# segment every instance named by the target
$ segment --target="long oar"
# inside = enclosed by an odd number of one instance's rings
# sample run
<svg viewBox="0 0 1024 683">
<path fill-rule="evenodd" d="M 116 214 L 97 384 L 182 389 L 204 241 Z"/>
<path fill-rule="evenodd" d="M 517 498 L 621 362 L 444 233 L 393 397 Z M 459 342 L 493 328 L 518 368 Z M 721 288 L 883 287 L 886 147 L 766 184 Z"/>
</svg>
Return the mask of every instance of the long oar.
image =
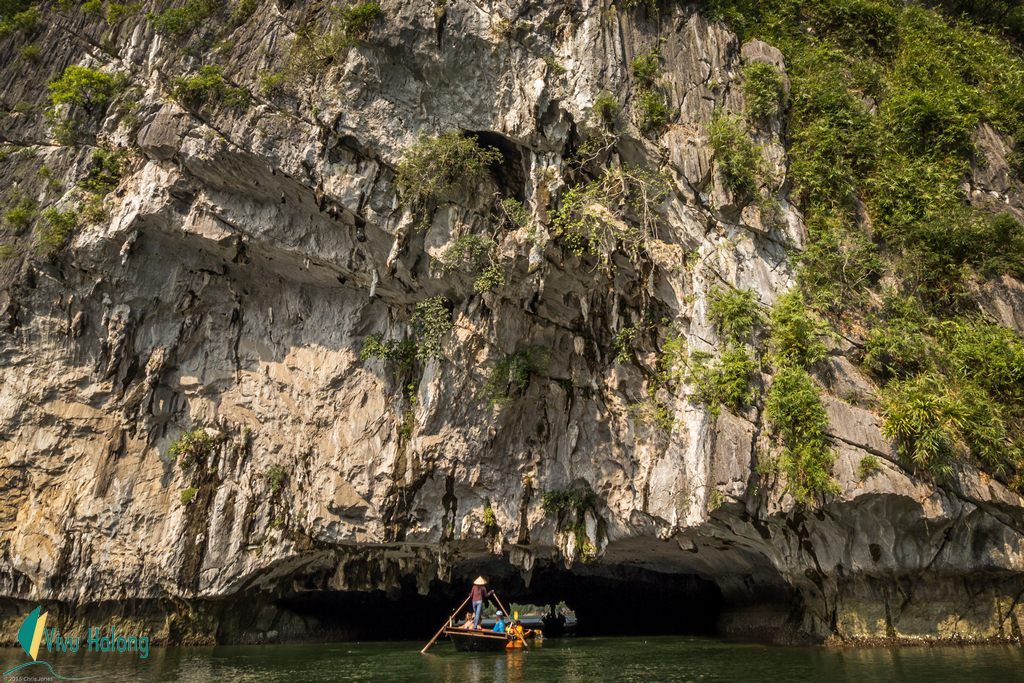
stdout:
<svg viewBox="0 0 1024 683">
<path fill-rule="evenodd" d="M 460 605 L 445 622 L 433 637 L 425 646 L 421 651 L 421 654 L 425 654 L 427 651 L 450 623 L 463 608 L 470 599 L 468 595 L 465 600 Z"/>
<path fill-rule="evenodd" d="M 511 618 L 512 616 L 501 602 L 499 598 L 496 593 L 492 593 L 495 600 L 501 608 L 503 612 Z M 530 650 L 526 642 L 524 637 L 517 630 L 517 635 L 518 639 L 522 642 L 524 649 Z"/>
</svg>

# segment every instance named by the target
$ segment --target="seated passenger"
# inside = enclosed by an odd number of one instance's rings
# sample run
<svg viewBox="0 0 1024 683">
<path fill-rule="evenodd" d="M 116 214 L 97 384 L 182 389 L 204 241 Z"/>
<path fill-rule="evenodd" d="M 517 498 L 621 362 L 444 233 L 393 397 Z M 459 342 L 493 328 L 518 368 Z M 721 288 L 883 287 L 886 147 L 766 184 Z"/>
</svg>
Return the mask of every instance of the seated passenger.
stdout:
<svg viewBox="0 0 1024 683">
<path fill-rule="evenodd" d="M 476 628 L 474 625 L 474 613 L 471 611 L 467 611 L 465 617 L 465 622 L 458 628 L 469 629 L 471 630 Z"/>
<path fill-rule="evenodd" d="M 500 610 L 496 612 L 496 622 L 492 630 L 497 633 L 505 633 L 506 627 L 505 628 L 504 615 Z"/>
</svg>

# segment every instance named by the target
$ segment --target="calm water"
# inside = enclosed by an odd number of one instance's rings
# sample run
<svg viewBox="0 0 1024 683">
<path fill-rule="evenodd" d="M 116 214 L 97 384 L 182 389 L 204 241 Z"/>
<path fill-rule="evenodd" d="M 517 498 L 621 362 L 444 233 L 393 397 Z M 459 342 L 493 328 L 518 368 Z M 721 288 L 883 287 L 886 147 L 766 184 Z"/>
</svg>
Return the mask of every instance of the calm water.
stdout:
<svg viewBox="0 0 1024 683">
<path fill-rule="evenodd" d="M 139 661 L 135 656 L 80 653 L 76 656 L 50 655 L 49 660 L 59 674 L 70 677 L 97 676 L 96 681 L 215 681 L 227 683 L 278 681 L 292 683 L 311 681 L 443 681 L 455 683 L 498 682 L 523 683 L 618 681 L 784 681 L 788 683 L 799 681 L 907 681 L 932 683 L 936 681 L 1024 681 L 1024 649 L 1010 646 L 834 650 L 818 648 L 789 648 L 729 643 L 708 639 L 669 637 L 643 638 L 554 638 L 528 652 L 484 653 L 456 653 L 449 643 L 439 642 L 426 657 L 417 653 L 422 643 L 357 643 L 201 648 L 152 648 L 149 661 Z M 27 660 L 22 650 L 0 649 L 1 672 Z M 49 673 L 37 664 L 17 673 L 31 678 Z"/>
</svg>

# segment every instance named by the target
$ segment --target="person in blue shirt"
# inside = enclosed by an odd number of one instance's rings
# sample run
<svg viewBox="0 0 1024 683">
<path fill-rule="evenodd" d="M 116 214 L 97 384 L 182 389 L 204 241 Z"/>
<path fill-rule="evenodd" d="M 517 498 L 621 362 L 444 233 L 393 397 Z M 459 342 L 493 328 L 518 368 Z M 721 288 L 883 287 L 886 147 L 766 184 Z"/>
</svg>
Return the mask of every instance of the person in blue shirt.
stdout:
<svg viewBox="0 0 1024 683">
<path fill-rule="evenodd" d="M 504 613 L 500 610 L 496 612 L 496 622 L 493 628 L 493 631 L 499 633 L 505 633 L 506 628 L 504 618 Z"/>
</svg>

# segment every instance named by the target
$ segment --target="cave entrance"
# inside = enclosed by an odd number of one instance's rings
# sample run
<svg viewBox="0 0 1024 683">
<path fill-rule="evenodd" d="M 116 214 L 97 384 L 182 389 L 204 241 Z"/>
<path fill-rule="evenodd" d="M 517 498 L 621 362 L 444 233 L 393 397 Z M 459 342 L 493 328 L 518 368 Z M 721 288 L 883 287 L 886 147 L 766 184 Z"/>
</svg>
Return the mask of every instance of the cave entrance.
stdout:
<svg viewBox="0 0 1024 683">
<path fill-rule="evenodd" d="M 576 617 L 575 635 L 715 635 L 723 600 L 717 585 L 695 575 L 659 572 L 633 566 L 613 565 L 585 565 L 566 570 L 561 564 L 536 565 L 528 586 L 516 569 L 499 560 L 485 560 L 456 567 L 450 583 L 432 582 L 428 595 L 420 595 L 413 581 L 405 581 L 388 592 L 308 591 L 278 600 L 277 607 L 292 617 L 288 620 L 309 631 L 305 637 L 344 640 L 428 639 L 466 596 L 474 577 L 484 574 L 509 610 L 513 603 L 544 606 L 564 602 Z M 485 613 L 492 616 L 494 607 L 491 603 Z"/>
<path fill-rule="evenodd" d="M 723 600 L 718 587 L 712 582 L 692 574 L 666 573 L 629 565 L 580 565 L 568 570 L 560 564 L 545 564 L 535 567 L 528 587 L 519 574 L 509 575 L 492 567 L 489 575 L 485 566 L 473 571 L 460 570 L 454 578 L 468 585 L 477 574 L 486 575 L 505 603 L 547 605 L 564 602 L 577 618 L 576 635 L 715 635 Z"/>
<path fill-rule="evenodd" d="M 514 198 L 521 202 L 525 200 L 525 191 L 527 175 L 527 166 L 523 148 L 508 137 L 492 131 L 468 131 L 467 134 L 475 139 L 478 145 L 496 149 L 501 155 L 501 161 L 493 166 L 491 170 L 500 189 L 503 194 Z"/>
</svg>

